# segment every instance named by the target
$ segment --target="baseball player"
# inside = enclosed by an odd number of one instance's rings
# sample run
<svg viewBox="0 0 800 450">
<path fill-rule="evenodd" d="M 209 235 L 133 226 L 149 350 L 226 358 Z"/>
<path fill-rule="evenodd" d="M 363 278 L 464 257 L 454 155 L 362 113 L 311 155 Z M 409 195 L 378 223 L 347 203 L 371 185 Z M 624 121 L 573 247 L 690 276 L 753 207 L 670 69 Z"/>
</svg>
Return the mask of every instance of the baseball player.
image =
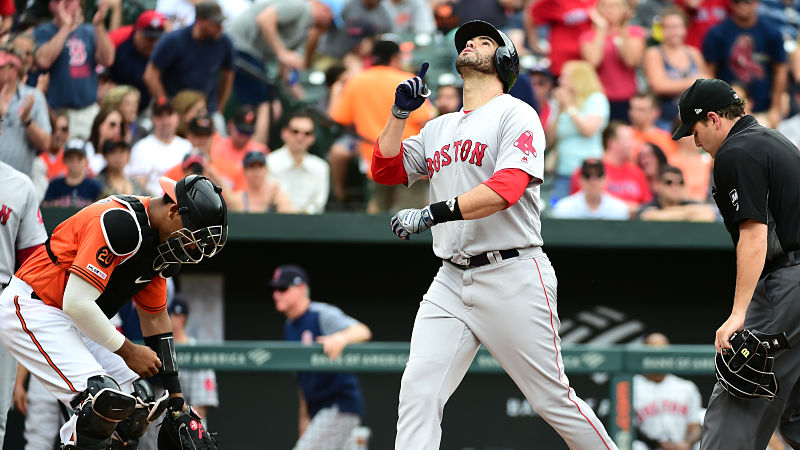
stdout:
<svg viewBox="0 0 800 450">
<path fill-rule="evenodd" d="M 418 135 L 400 141 L 407 115 L 422 104 L 429 91 L 422 82 L 428 65 L 424 63 L 418 75 L 397 86 L 392 114 L 376 144 L 373 161 L 374 180 L 391 184 L 411 183 L 427 175 L 430 179 L 430 206 L 399 211 L 390 222 L 395 233 L 405 240 L 432 227 L 434 253 L 444 261 L 421 303 L 413 329 L 409 360 L 401 382 L 396 448 L 401 450 L 439 448 L 443 407 L 464 376 L 479 347 L 482 343 L 516 383 L 538 414 L 552 425 L 572 449 L 613 449 L 617 448 L 590 407 L 575 394 L 565 374 L 561 355 L 556 295 L 557 282 L 552 265 L 542 250 L 539 186 L 542 182 L 545 138 L 537 113 L 526 104 L 506 94 L 518 76 L 519 60 L 511 39 L 483 20 L 462 24 L 455 34 L 456 68 L 464 79 L 463 110 L 430 120 Z"/>
<path fill-rule="evenodd" d="M 204 177 L 193 175 L 176 182 L 163 177 L 160 183 L 166 194 L 160 198 L 125 196 L 111 196 L 86 207 L 60 224 L 49 239 L 18 270 L 0 297 L 0 339 L 13 356 L 59 400 L 76 412 L 60 431 L 60 439 L 65 449 L 106 449 L 135 448 L 147 425 L 169 408 L 168 418 L 180 418 L 182 409 L 192 413 L 183 402 L 177 370 L 171 324 L 166 309 L 166 279 L 176 273 L 182 264 L 198 262 L 217 253 L 224 246 L 227 235 L 226 209 L 220 188 Z M 137 304 L 145 345 L 132 344 L 108 320 L 131 298 Z M 156 398 L 149 383 L 143 380 L 159 373 L 170 396 Z M 207 434 L 200 425 L 192 430 L 192 438 Z"/>
<path fill-rule="evenodd" d="M 0 177 L 2 184 L 0 191 L 0 294 L 4 291 L 12 277 L 16 263 L 21 263 L 28 259 L 45 241 L 47 236 L 38 207 L 38 197 L 32 182 L 27 175 L 0 161 Z M 17 362 L 4 348 L 0 347 L 0 449 L 4 440 L 6 424 L 6 418 L 11 402 L 17 366 Z"/>
<path fill-rule="evenodd" d="M 745 103 L 726 82 L 716 79 L 699 79 L 682 94 L 679 102 L 680 126 L 673 135 L 674 140 L 689 136 L 714 159 L 712 194 L 736 249 L 736 281 L 732 309 L 728 318 L 716 331 L 715 346 L 718 351 L 731 349 L 731 335 L 744 329 L 773 334 L 785 332 L 791 348 L 777 351 L 771 364 L 778 390 L 772 401 L 762 397 L 749 399 L 739 398 L 728 392 L 720 381 L 715 385 L 704 420 L 701 449 L 764 449 L 777 426 L 788 444 L 797 449 L 800 445 L 800 282 L 800 154 L 795 146 L 779 132 L 761 125 L 753 116 L 745 114 Z M 779 341 L 771 343 L 770 350 L 775 350 Z"/>
</svg>

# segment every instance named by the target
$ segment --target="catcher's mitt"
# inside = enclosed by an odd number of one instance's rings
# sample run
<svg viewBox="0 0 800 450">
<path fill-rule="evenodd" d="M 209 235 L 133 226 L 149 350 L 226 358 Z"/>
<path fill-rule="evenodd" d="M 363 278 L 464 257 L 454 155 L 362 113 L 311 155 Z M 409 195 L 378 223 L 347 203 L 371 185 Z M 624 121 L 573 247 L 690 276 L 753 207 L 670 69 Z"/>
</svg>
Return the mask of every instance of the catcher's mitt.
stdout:
<svg viewBox="0 0 800 450">
<path fill-rule="evenodd" d="M 170 398 L 168 407 L 158 435 L 158 449 L 163 450 L 217 450 L 216 439 L 216 433 L 209 433 L 204 427 L 199 416 L 190 405 L 183 412 L 184 400 L 180 397 Z"/>
</svg>

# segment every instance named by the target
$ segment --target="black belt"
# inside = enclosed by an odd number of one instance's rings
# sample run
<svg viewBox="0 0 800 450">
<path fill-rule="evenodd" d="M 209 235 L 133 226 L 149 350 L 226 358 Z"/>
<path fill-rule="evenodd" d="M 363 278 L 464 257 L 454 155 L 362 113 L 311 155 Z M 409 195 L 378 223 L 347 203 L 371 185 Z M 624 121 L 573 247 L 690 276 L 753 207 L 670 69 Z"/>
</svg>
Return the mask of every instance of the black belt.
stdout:
<svg viewBox="0 0 800 450">
<path fill-rule="evenodd" d="M 794 266 L 800 264 L 800 250 L 796 250 L 782 255 L 770 261 L 766 262 L 760 278 L 764 277 L 768 274 L 774 271 L 782 268 Z"/>
<path fill-rule="evenodd" d="M 449 260 L 446 260 L 460 269 L 465 270 L 483 266 L 491 263 L 492 262 L 489 258 L 488 254 L 494 252 L 489 252 L 469 257 L 469 263 L 465 265 L 455 263 Z M 508 250 L 502 250 L 498 251 L 501 258 L 499 259 L 507 259 L 519 256 L 519 251 L 516 249 L 510 249 Z"/>
</svg>

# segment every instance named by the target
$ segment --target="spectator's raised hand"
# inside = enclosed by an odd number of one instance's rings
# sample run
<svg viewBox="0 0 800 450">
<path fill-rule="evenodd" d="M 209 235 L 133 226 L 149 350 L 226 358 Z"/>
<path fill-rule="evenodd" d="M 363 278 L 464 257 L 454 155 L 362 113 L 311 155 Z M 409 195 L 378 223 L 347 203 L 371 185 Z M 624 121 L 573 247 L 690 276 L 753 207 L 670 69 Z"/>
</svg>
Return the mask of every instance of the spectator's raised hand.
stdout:
<svg viewBox="0 0 800 450">
<path fill-rule="evenodd" d="M 594 27 L 599 30 L 605 31 L 609 29 L 609 24 L 608 20 L 601 15 L 597 10 L 595 6 L 594 8 L 589 9 L 589 16 L 592 22 Z"/>
<path fill-rule="evenodd" d="M 30 115 L 33 107 L 35 98 L 33 94 L 29 94 L 24 100 L 19 113 L 19 116 L 22 122 L 25 123 L 30 119 Z"/>
<path fill-rule="evenodd" d="M 73 30 L 77 27 L 78 23 L 74 14 L 69 13 L 66 8 L 66 2 L 59 2 L 57 6 L 56 14 L 61 22 L 61 27 Z"/>
<path fill-rule="evenodd" d="M 46 94 L 49 88 L 50 76 L 49 72 L 40 74 L 37 80 L 36 85 L 36 89 L 42 93 L 42 94 Z"/>
<path fill-rule="evenodd" d="M 111 2 L 116 0 L 107 1 L 109 0 L 103 0 L 98 4 L 98 8 L 96 13 L 93 18 L 92 23 L 95 26 L 104 26 L 104 22 L 107 15 L 111 7 Z"/>
<path fill-rule="evenodd" d="M 304 69 L 304 60 L 302 56 L 297 52 L 288 50 L 277 55 L 280 63 L 287 67 L 294 69 Z"/>
</svg>

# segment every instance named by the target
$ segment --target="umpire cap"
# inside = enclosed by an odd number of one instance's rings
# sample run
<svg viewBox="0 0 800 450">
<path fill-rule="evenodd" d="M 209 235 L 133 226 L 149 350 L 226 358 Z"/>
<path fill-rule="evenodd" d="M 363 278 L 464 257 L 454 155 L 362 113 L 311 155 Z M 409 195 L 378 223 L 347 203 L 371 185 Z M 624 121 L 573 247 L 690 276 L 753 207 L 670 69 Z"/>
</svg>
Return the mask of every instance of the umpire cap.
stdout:
<svg viewBox="0 0 800 450">
<path fill-rule="evenodd" d="M 739 96 L 727 82 L 717 79 L 705 79 L 699 78 L 681 96 L 679 102 L 679 113 L 681 124 L 672 136 L 673 141 L 692 135 L 691 130 L 695 123 L 705 117 L 709 111 L 716 111 L 739 100 Z"/>
<path fill-rule="evenodd" d="M 498 44 L 493 60 L 496 71 L 503 84 L 504 92 L 507 94 L 516 81 L 519 75 L 520 60 L 514 45 L 510 38 L 504 33 L 496 28 L 491 24 L 487 22 L 479 20 L 473 20 L 460 26 L 456 32 L 455 37 L 455 46 L 459 55 L 464 49 L 468 41 L 479 36 L 488 36 Z"/>
</svg>

